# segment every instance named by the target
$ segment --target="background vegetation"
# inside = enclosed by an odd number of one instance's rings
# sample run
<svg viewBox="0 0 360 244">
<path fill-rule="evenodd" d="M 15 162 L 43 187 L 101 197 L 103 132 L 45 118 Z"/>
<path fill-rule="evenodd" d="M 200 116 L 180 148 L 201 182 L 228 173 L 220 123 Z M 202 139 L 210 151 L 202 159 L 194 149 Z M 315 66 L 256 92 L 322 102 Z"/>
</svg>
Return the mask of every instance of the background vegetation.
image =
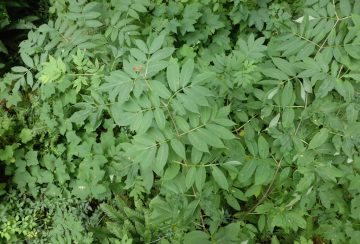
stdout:
<svg viewBox="0 0 360 244">
<path fill-rule="evenodd" d="M 360 2 L 351 0 L 299 0 L 295 1 L 267 0 L 246 1 L 184 0 L 158 1 L 140 0 L 76 0 L 22 1 L 0 1 L 0 67 L 2 75 L 0 82 L 0 168 L 2 173 L 0 188 L 0 241 L 4 243 L 314 243 L 357 243 L 360 238 L 360 124 L 359 120 Z"/>
</svg>

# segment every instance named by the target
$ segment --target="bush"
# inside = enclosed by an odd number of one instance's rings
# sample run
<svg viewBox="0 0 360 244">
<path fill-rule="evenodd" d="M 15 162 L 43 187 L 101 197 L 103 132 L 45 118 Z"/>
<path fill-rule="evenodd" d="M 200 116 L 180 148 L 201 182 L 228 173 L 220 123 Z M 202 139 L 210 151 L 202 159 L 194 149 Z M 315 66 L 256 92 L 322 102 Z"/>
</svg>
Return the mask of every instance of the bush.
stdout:
<svg viewBox="0 0 360 244">
<path fill-rule="evenodd" d="M 0 159 L 10 180 L 6 189 L 14 188 L 36 202 L 44 198 L 54 202 L 64 198 L 92 203 L 94 209 L 101 209 L 104 215 L 94 215 L 100 226 L 85 223 L 94 214 L 83 211 L 70 213 L 80 226 L 79 233 L 67 232 L 68 242 L 77 242 L 87 236 L 89 242 L 112 243 L 340 243 L 356 243 L 360 236 L 359 183 L 360 157 L 359 88 L 359 45 L 360 3 L 352 0 L 262 1 L 222 1 L 200 0 L 162 1 L 135 0 L 121 1 L 52 0 L 49 11 L 53 18 L 28 33 L 28 38 L 20 44 L 19 52 L 23 63 L 12 67 L 0 84 L 2 108 Z"/>
</svg>

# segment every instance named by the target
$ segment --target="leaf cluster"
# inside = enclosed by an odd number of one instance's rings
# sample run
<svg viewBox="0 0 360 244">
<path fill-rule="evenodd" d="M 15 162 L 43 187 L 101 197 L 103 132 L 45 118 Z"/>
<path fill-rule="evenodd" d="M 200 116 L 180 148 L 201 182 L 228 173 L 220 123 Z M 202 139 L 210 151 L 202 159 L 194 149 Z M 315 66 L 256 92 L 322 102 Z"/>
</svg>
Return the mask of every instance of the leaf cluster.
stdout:
<svg viewBox="0 0 360 244">
<path fill-rule="evenodd" d="M 202 0 L 162 1 L 135 0 L 121 1 L 52 0 L 49 12 L 55 17 L 28 33 L 28 38 L 19 45 L 22 63 L 12 67 L 0 82 L 1 135 L 0 160 L 9 179 L 6 190 L 12 187 L 38 201 L 45 197 L 56 201 L 62 197 L 91 202 L 96 201 L 104 213 L 103 221 L 91 231 L 84 229 L 53 229 L 59 237 L 63 232 L 70 242 L 89 237 L 89 242 L 133 243 L 311 243 L 315 242 L 356 243 L 359 237 L 360 167 L 359 77 L 360 3 L 352 0 L 256 1 L 224 1 Z M 82 222 L 72 216 L 57 216 L 57 221 Z"/>
</svg>

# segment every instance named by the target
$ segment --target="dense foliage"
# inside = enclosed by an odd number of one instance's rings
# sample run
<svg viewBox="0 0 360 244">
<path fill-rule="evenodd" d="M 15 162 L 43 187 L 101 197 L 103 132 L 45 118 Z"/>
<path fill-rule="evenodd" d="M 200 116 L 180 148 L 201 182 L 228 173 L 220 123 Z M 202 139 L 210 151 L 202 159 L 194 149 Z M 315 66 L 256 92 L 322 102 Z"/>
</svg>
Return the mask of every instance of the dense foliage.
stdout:
<svg viewBox="0 0 360 244">
<path fill-rule="evenodd" d="M 360 238 L 360 98 L 360 2 L 353 0 L 299 0 L 295 1 L 267 0 L 172 0 L 168 1 L 130 0 L 51 0 L 49 22 L 32 29 L 19 47 L 20 61 L 0 80 L 0 164 L 7 178 L 2 183 L 3 200 L 0 205 L 0 238 L 7 243 L 23 241 L 34 243 L 326 243 L 357 243 Z"/>
<path fill-rule="evenodd" d="M 18 44 L 27 37 L 27 34 L 30 29 L 36 28 L 36 24 L 40 23 L 47 19 L 48 15 L 47 16 L 48 0 L 20 0 L 14 1 L 0 0 L 0 72 L 1 76 L 13 66 L 18 63 Z"/>
</svg>

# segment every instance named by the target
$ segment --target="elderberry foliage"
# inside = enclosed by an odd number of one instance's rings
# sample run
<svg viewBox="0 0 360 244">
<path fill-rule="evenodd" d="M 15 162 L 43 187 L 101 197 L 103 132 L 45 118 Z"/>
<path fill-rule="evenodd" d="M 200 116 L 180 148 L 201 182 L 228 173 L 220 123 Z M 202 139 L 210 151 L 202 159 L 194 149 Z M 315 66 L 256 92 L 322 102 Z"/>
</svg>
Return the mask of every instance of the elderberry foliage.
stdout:
<svg viewBox="0 0 360 244">
<path fill-rule="evenodd" d="M 21 42 L 19 53 L 22 60 L 3 76 L 0 85 L 0 164 L 8 178 L 3 185 L 1 194 L 9 195 L 11 188 L 36 202 L 44 198 L 54 201 L 65 199 L 89 203 L 94 210 L 67 211 L 65 216 L 49 215 L 52 230 L 32 236 L 33 241 L 80 243 L 299 243 L 356 243 L 360 236 L 360 123 L 359 119 L 360 65 L 360 2 L 353 0 L 298 0 L 294 1 L 266 0 L 245 1 L 185 0 L 156 1 L 142 0 L 50 0 L 49 21 L 31 30 L 27 39 Z M 15 239 L 24 232 L 14 231 L 0 237 L 7 241 Z M 61 220 L 74 223 L 75 229 L 55 228 Z"/>
</svg>

